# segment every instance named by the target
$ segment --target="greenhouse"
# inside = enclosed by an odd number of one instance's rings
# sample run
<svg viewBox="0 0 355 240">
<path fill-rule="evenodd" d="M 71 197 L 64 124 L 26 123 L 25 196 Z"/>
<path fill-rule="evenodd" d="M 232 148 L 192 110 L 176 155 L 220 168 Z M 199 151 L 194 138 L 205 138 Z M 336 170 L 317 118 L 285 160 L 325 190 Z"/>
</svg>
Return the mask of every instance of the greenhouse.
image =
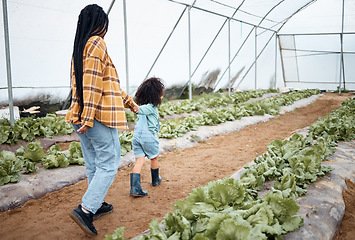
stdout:
<svg viewBox="0 0 355 240">
<path fill-rule="evenodd" d="M 132 0 L 71 1 L 16 0 L 2 0 L 0 24 L 0 156 L 0 218 L 4 224 L 0 231 L 2 239 L 85 239 L 91 234 L 103 239 L 352 239 L 354 229 L 352 202 L 354 198 L 355 104 L 354 100 L 355 76 L 355 1 L 351 0 Z M 83 139 L 97 122 L 109 129 L 118 132 L 117 140 L 112 140 L 116 150 L 102 151 L 117 156 L 112 185 L 100 195 L 100 204 L 94 211 L 87 207 L 84 197 L 89 190 L 92 179 L 89 153 L 100 154 L 95 145 L 101 140 L 110 141 L 104 134 L 93 139 L 90 149 Z M 96 69 L 84 69 L 89 58 L 89 37 L 85 40 L 82 55 L 76 44 L 80 28 L 87 25 L 78 22 L 88 4 L 98 4 L 109 21 L 90 32 L 104 48 L 105 58 L 94 57 L 96 65 L 114 69 L 113 75 L 106 75 L 109 70 L 95 73 Z M 150 132 L 155 121 L 153 135 L 157 143 L 157 154 L 152 155 L 144 150 L 143 157 L 137 152 L 138 131 L 148 102 L 156 111 L 154 119 L 146 117 Z M 152 102 L 141 100 L 142 86 L 148 81 L 162 81 L 161 98 Z M 83 85 L 91 72 L 93 85 L 81 87 L 84 95 L 80 95 L 80 86 L 76 69 L 83 70 Z M 109 90 L 99 89 L 95 79 L 114 79 L 118 76 Z M 105 96 L 115 89 L 119 88 L 113 99 L 121 105 L 105 105 Z M 94 217 L 88 223 L 76 215 L 79 210 Z M 85 59 L 78 69 L 76 51 Z M 138 193 L 132 192 L 136 184 L 133 176 L 139 176 Z M 99 13 L 87 19 L 100 19 Z M 157 179 L 152 172 L 161 169 Z"/>
</svg>

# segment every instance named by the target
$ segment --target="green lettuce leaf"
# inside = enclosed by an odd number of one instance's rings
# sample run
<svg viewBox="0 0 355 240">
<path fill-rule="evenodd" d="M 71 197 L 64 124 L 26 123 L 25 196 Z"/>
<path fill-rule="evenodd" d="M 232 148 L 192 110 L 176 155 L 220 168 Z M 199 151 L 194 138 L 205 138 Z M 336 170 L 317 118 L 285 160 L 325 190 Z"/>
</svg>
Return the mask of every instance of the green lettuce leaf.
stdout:
<svg viewBox="0 0 355 240">
<path fill-rule="evenodd" d="M 82 154 L 80 142 L 71 142 L 69 146 L 69 160 L 71 164 L 85 165 L 85 162 Z"/>
<path fill-rule="evenodd" d="M 6 150 L 4 150 L 0 152 L 0 186 L 1 186 L 10 182 L 19 182 L 20 180 L 18 172 L 21 171 L 21 170 L 23 166 L 23 162 L 19 159 L 18 159 L 14 153 Z"/>
<path fill-rule="evenodd" d="M 124 227 L 119 227 L 114 230 L 113 234 L 109 235 L 105 235 L 105 239 L 103 240 L 126 240 L 126 238 L 124 238 L 123 233 L 126 228 Z"/>
<path fill-rule="evenodd" d="M 25 159 L 28 159 L 34 162 L 40 162 L 42 158 L 44 155 L 44 151 L 40 143 L 40 140 L 36 140 L 35 142 L 30 142 L 32 143 L 27 144 L 27 150 L 23 155 Z"/>
<path fill-rule="evenodd" d="M 232 219 L 225 219 L 221 224 L 221 226 L 216 235 L 216 240 L 242 240 L 247 239 L 248 236 L 251 229 L 245 226 L 237 225 L 239 224 Z"/>
</svg>

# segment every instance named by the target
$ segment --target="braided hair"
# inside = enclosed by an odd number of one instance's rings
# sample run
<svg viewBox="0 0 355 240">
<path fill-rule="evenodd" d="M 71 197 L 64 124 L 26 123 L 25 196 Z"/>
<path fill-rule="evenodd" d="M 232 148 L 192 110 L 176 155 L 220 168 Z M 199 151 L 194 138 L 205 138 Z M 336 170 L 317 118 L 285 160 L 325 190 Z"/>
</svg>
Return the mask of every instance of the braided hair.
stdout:
<svg viewBox="0 0 355 240">
<path fill-rule="evenodd" d="M 154 105 L 155 106 L 157 106 L 161 104 L 161 96 L 163 96 L 165 87 L 161 79 L 159 78 L 153 77 L 148 79 L 147 79 L 139 86 L 135 95 L 135 100 L 138 105 L 144 105 L 150 103 Z"/>
<path fill-rule="evenodd" d="M 101 7 L 95 4 L 91 4 L 82 9 L 78 18 L 77 27 L 75 37 L 73 50 L 72 63 L 74 67 L 75 80 L 76 86 L 76 96 L 79 102 L 79 121 L 81 121 L 81 114 L 83 110 L 84 105 L 83 100 L 83 54 L 85 46 L 90 37 L 95 36 L 99 36 L 103 37 L 106 33 L 108 28 L 108 22 L 109 24 L 108 16 Z"/>
</svg>

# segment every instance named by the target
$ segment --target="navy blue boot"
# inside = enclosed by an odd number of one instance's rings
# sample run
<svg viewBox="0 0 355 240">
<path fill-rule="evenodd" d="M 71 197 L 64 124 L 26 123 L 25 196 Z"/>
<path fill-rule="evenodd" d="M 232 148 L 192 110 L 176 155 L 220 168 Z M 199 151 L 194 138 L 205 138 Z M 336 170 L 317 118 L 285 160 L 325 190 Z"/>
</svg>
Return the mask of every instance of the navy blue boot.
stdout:
<svg viewBox="0 0 355 240">
<path fill-rule="evenodd" d="M 146 191 L 142 190 L 141 185 L 140 174 L 136 173 L 131 173 L 130 176 L 130 182 L 131 186 L 130 193 L 131 196 L 140 197 L 145 196 L 149 193 Z"/>
<path fill-rule="evenodd" d="M 159 174 L 159 168 L 155 169 L 151 169 L 152 182 L 152 186 L 157 186 L 161 183 L 162 179 L 160 175 Z"/>
</svg>

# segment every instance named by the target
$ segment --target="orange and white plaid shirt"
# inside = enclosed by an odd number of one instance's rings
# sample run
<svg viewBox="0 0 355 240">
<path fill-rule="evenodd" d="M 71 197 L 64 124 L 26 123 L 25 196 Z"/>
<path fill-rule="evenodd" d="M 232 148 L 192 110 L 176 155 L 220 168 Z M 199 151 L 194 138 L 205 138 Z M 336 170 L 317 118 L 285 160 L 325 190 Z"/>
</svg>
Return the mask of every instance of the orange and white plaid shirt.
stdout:
<svg viewBox="0 0 355 240">
<path fill-rule="evenodd" d="M 83 97 L 84 107 L 81 116 L 81 122 L 79 122 L 79 102 L 76 96 L 76 87 L 74 69 L 72 65 L 71 76 L 72 102 L 70 107 L 66 115 L 66 121 L 76 124 L 86 125 L 92 127 L 95 119 L 108 127 L 120 129 L 128 129 L 124 108 L 133 108 L 135 104 L 131 96 L 127 95 L 120 87 L 120 83 L 117 72 L 107 52 L 106 45 L 102 37 L 94 36 L 87 41 L 83 55 Z"/>
</svg>

